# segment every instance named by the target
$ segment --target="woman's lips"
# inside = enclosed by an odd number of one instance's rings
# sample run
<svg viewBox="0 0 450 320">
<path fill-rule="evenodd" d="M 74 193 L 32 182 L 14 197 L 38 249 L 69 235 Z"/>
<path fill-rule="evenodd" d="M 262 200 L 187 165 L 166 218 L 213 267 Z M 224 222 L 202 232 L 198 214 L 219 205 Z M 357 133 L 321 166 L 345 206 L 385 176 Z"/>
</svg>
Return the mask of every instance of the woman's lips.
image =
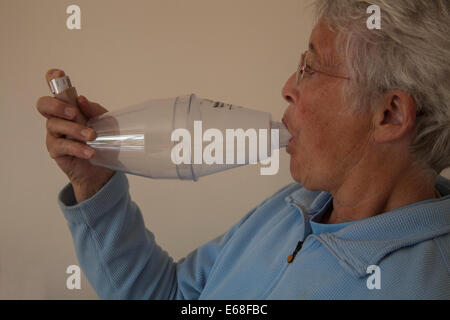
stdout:
<svg viewBox="0 0 450 320">
<path fill-rule="evenodd" d="M 287 123 L 287 121 L 283 116 L 282 121 L 284 125 L 287 129 L 288 131 L 291 135 L 291 137 L 289 141 L 289 144 L 294 141 L 294 136 L 293 138 L 291 131 L 290 133 L 289 127 Z"/>
</svg>

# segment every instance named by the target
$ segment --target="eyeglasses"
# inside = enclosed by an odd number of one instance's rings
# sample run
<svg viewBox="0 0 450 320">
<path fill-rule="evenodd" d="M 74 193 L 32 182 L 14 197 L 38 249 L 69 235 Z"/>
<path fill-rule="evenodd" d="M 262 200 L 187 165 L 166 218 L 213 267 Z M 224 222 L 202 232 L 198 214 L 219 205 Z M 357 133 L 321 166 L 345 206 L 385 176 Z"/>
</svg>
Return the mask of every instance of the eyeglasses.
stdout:
<svg viewBox="0 0 450 320">
<path fill-rule="evenodd" d="M 352 80 L 350 78 L 336 75 L 329 74 L 321 71 L 316 70 L 307 65 L 307 61 L 308 51 L 305 51 L 301 56 L 296 73 L 296 80 L 297 86 L 300 84 L 304 77 L 305 72 L 309 75 L 313 75 L 317 73 L 341 79 L 350 80 Z"/>
</svg>

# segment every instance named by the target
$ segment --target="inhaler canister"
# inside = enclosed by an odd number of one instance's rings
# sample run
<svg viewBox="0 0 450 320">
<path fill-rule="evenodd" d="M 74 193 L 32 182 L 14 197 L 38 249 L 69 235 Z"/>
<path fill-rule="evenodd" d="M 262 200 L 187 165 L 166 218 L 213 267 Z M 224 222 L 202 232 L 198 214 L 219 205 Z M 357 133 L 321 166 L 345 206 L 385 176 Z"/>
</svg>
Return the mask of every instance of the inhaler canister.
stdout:
<svg viewBox="0 0 450 320">
<path fill-rule="evenodd" d="M 48 84 L 51 91 L 54 97 L 58 99 L 79 109 L 77 102 L 78 95 L 75 87 L 71 83 L 69 76 L 65 75 L 61 70 L 58 74 L 63 76 L 54 78 L 50 78 L 54 75 L 48 75 Z M 86 119 L 82 113 L 78 112 L 74 120 L 72 120 L 76 122 L 82 124 L 86 124 Z M 70 136 L 67 138 L 71 138 Z"/>
</svg>

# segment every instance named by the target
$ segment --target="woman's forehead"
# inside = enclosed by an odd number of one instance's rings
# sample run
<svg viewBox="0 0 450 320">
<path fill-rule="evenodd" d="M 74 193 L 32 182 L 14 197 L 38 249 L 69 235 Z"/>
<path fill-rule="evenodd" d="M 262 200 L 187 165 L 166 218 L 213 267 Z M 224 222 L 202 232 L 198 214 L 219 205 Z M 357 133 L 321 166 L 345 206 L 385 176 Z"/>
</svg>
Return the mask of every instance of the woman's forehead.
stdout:
<svg viewBox="0 0 450 320">
<path fill-rule="evenodd" d="M 322 69 L 331 70 L 335 70 L 342 65 L 342 59 L 341 61 L 340 56 L 336 51 L 336 45 L 337 33 L 331 29 L 325 19 L 321 19 L 316 25 L 313 30 L 310 38 L 308 48 L 309 48 L 308 61 L 314 62 L 315 64 L 320 66 Z"/>
</svg>

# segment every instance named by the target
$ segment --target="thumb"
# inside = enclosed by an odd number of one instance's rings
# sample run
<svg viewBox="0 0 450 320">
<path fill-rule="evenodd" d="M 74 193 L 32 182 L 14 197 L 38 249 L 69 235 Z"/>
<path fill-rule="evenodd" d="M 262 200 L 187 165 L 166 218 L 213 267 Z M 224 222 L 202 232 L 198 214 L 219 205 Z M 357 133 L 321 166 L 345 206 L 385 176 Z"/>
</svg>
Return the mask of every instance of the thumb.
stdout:
<svg viewBox="0 0 450 320">
<path fill-rule="evenodd" d="M 94 102 L 89 101 L 85 96 L 79 96 L 77 99 L 78 105 L 82 113 L 89 119 L 93 117 L 98 116 L 102 114 L 107 112 L 108 110 L 103 107 L 99 104 Z"/>
</svg>

